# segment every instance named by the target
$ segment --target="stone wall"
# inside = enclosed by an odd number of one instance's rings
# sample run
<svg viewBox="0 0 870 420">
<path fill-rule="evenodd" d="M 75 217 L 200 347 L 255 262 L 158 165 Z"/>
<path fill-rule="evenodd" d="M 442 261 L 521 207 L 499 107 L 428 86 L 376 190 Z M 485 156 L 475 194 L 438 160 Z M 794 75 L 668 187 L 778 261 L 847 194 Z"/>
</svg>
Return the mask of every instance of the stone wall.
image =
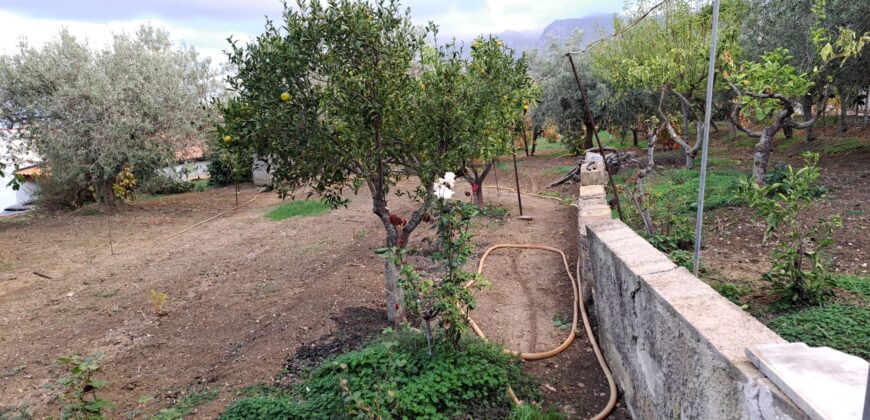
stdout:
<svg viewBox="0 0 870 420">
<path fill-rule="evenodd" d="M 591 301 L 592 313 L 598 324 L 598 340 L 633 416 L 638 419 L 802 419 L 807 417 L 749 361 L 744 350 L 748 345 L 786 342 L 780 337 L 683 268 L 675 266 L 669 259 L 622 222 L 611 219 L 602 186 L 581 186 L 578 217 L 584 300 Z"/>
</svg>

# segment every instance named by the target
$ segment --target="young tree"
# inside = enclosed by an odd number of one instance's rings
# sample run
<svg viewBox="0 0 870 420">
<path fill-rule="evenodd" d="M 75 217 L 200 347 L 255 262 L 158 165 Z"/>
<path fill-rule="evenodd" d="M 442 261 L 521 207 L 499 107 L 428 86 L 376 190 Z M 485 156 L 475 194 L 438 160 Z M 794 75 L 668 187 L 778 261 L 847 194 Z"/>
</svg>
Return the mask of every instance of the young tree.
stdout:
<svg viewBox="0 0 870 420">
<path fill-rule="evenodd" d="M 223 122 L 217 126 L 227 150 L 237 154 L 270 156 L 273 184 L 285 195 L 306 186 L 336 207 L 346 203 L 345 189 L 357 192 L 364 184 L 372 195 L 372 211 L 384 225 L 387 248 L 403 249 L 431 206 L 433 182 L 446 169 L 460 168 L 477 158 L 485 162 L 490 153 L 501 150 L 502 132 L 510 129 L 511 116 L 502 96 L 512 94 L 499 72 L 516 75 L 517 70 L 505 63 L 506 50 L 494 39 L 473 54 L 470 64 L 451 48 L 433 48 L 426 45 L 428 35 L 434 33 L 434 26 L 414 28 L 408 11 L 400 12 L 397 0 L 384 0 L 374 3 L 335 0 L 327 3 L 301 1 L 295 8 L 286 7 L 280 28 L 268 21 L 265 32 L 244 48 L 234 43 L 228 59 L 238 70 L 227 82 L 237 95 L 218 104 L 222 108 Z M 388 319 L 400 323 L 404 318 L 402 290 L 398 287 L 399 271 L 393 260 L 384 261 Z M 415 199 L 417 208 L 406 218 L 389 208 L 388 198 L 391 192 Z M 417 176 L 415 185 L 401 188 L 396 184 L 409 172 Z"/>
<path fill-rule="evenodd" d="M 64 30 L 57 39 L 38 49 L 21 44 L 17 53 L 0 58 L 0 119 L 10 126 L 18 127 L 28 146 L 45 160 L 53 183 L 75 191 L 79 195 L 89 195 L 88 190 L 101 202 L 112 204 L 116 201 L 112 186 L 123 167 L 157 167 L 174 159 L 177 152 L 188 146 L 198 133 L 205 129 L 206 114 L 203 106 L 214 86 L 208 60 L 201 60 L 193 48 L 173 46 L 167 32 L 144 25 L 134 35 L 116 34 L 110 49 L 94 50 Z"/>
</svg>

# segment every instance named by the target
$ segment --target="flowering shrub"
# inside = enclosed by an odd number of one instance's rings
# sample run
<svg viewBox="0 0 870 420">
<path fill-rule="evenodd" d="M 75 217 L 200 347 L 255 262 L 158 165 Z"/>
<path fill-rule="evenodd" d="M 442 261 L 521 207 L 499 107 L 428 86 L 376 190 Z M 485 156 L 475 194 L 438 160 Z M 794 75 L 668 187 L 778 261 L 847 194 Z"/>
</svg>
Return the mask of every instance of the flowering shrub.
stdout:
<svg viewBox="0 0 870 420">
<path fill-rule="evenodd" d="M 433 340 L 438 336 L 453 347 L 458 344 L 466 324 L 466 319 L 463 309 L 473 308 L 474 302 L 472 291 L 485 285 L 477 273 L 462 270 L 472 252 L 471 235 L 468 231 L 471 219 L 479 213 L 475 206 L 464 202 L 450 200 L 454 196 L 455 174 L 448 172 L 434 183 L 433 189 L 434 202 L 429 219 L 437 225 L 438 238 L 437 251 L 432 254 L 431 259 L 440 266 L 431 273 L 419 273 L 415 266 L 407 262 L 407 249 L 395 247 L 381 251 L 400 268 L 399 286 L 403 289 L 406 309 L 421 319 L 423 330 L 426 336 L 430 355 L 434 347 Z M 440 333 L 433 332 L 432 323 L 437 319 Z M 464 287 L 470 280 L 475 280 L 473 289 Z"/>
</svg>

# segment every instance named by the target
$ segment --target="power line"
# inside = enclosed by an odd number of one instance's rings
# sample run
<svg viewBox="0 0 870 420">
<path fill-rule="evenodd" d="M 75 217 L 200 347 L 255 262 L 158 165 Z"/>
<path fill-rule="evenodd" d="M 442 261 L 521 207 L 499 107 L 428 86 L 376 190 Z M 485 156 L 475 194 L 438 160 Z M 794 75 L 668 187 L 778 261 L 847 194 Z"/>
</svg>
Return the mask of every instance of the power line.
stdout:
<svg viewBox="0 0 870 420">
<path fill-rule="evenodd" d="M 603 43 L 608 40 L 616 37 L 626 32 L 638 24 L 643 20 L 648 17 L 649 14 L 669 1 L 670 0 L 663 0 L 655 5 L 647 11 L 641 16 L 633 22 L 628 25 L 621 30 L 609 36 L 600 39 L 586 46 L 583 50 L 577 51 L 570 51 L 565 54 L 571 54 L 584 53 L 590 49 L 595 47 Z"/>
</svg>

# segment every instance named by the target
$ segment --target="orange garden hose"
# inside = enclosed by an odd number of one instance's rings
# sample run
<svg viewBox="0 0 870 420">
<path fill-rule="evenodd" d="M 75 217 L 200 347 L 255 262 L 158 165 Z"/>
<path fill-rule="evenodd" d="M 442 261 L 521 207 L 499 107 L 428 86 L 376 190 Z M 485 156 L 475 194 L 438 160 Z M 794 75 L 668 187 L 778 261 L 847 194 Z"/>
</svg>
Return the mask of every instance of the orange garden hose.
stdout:
<svg viewBox="0 0 870 420">
<path fill-rule="evenodd" d="M 603 410 L 592 418 L 596 420 L 606 418 L 615 407 L 617 396 L 617 390 L 615 382 L 594 336 L 585 307 L 579 293 L 581 282 L 579 265 L 581 260 L 578 255 L 576 271 L 576 279 L 572 274 L 565 254 L 562 250 L 548 246 L 525 244 L 497 244 L 487 249 L 480 259 L 477 272 L 482 275 L 486 259 L 492 251 L 502 248 L 533 249 L 540 249 L 558 253 L 561 257 L 567 274 L 571 280 L 574 295 L 573 316 L 572 328 L 567 338 L 556 348 L 542 352 L 520 352 L 505 350 L 518 356 L 525 361 L 546 359 L 555 356 L 568 348 L 575 338 L 578 321 L 578 308 L 586 332 L 600 366 L 608 381 L 610 392 L 609 401 Z M 469 324 L 473 331 L 484 340 L 487 340 L 485 335 L 478 325 L 468 316 Z M 508 393 L 515 404 L 520 405 L 521 401 L 517 398 L 511 387 L 508 387 Z M 469 287 L 474 283 L 473 280 L 465 284 L 465 287 Z M 541 196 L 547 199 L 552 197 Z"/>
</svg>

